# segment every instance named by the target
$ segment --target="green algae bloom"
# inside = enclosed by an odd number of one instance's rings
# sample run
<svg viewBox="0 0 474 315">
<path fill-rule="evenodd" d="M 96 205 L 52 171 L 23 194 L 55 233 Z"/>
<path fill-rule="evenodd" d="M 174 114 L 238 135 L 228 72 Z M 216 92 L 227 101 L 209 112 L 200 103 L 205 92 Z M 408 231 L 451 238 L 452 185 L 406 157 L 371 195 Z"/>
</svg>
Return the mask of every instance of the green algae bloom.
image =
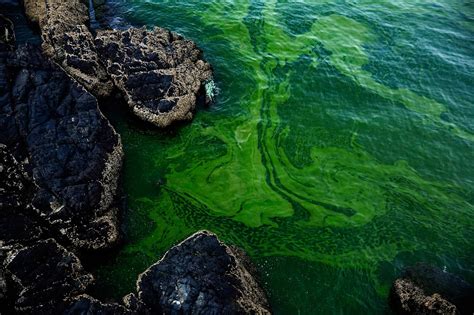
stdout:
<svg viewBox="0 0 474 315">
<path fill-rule="evenodd" d="M 216 80 L 206 84 L 206 93 L 216 101 L 209 109 L 201 109 L 192 123 L 172 132 L 148 131 L 134 121 L 116 117 L 114 121 L 122 137 L 126 153 L 124 184 L 130 210 L 124 216 L 127 243 L 115 259 L 99 270 L 97 290 L 105 296 L 120 296 L 132 290 L 136 276 L 174 244 L 199 229 L 210 229 L 226 241 L 244 248 L 258 264 L 264 286 L 277 314 L 379 313 L 385 311 L 388 289 L 403 266 L 425 260 L 474 281 L 474 193 L 474 171 L 471 164 L 474 159 L 474 89 L 473 28 L 463 1 L 410 2 L 398 1 L 232 1 L 193 2 L 195 1 L 119 1 L 118 13 L 133 23 L 168 27 L 196 41 L 214 67 Z"/>
</svg>

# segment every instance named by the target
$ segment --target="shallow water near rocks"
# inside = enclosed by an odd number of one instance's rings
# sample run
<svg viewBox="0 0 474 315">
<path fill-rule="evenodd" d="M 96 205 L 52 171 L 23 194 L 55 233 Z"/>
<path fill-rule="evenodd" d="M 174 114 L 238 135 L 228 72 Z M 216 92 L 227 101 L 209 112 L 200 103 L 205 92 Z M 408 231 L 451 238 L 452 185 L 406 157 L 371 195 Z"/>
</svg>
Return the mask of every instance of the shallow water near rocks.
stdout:
<svg viewBox="0 0 474 315">
<path fill-rule="evenodd" d="M 244 248 L 257 264 L 261 279 L 276 314 L 382 313 L 386 311 L 389 287 L 402 268 L 419 261 L 425 261 L 462 276 L 474 284 L 474 120 L 474 7 L 470 1 L 445 0 L 429 1 L 171 1 L 116 0 L 114 15 L 134 25 L 159 26 L 171 29 L 195 41 L 203 50 L 206 58 L 214 67 L 216 84 L 220 92 L 211 108 L 200 109 L 193 122 L 173 131 L 160 132 L 146 129 L 134 120 L 111 114 L 112 121 L 121 135 L 125 150 L 124 182 L 129 208 L 123 219 L 127 243 L 117 256 L 97 271 L 96 296 L 119 298 L 133 290 L 137 276 L 174 244 L 200 229 L 210 229 L 224 241 Z"/>
</svg>

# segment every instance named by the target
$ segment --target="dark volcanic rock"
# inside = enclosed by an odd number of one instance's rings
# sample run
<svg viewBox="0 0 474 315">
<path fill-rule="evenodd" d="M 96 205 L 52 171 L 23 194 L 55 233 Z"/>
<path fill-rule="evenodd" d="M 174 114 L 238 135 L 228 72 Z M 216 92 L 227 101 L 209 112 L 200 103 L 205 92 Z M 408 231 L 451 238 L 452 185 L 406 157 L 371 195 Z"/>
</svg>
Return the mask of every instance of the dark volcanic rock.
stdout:
<svg viewBox="0 0 474 315">
<path fill-rule="evenodd" d="M 401 278 L 396 280 L 392 287 L 390 295 L 390 301 L 393 308 L 398 314 L 474 314 L 474 287 L 469 284 L 460 278 L 454 275 L 437 268 L 423 264 L 419 264 L 405 270 Z"/>
<path fill-rule="evenodd" d="M 34 201 L 43 218 L 69 239 L 77 248 L 96 249 L 109 247 L 117 241 L 116 210 L 113 205 L 119 175 L 121 167 L 122 151 L 120 139 L 98 108 L 96 99 L 88 93 L 53 64 L 43 58 L 38 49 L 32 46 L 23 46 L 9 60 L 9 72 L 13 83 L 11 97 L 11 105 L 14 110 L 19 132 L 24 142 L 31 162 L 33 178 L 38 188 Z"/>
<path fill-rule="evenodd" d="M 6 146 L 0 144 L 0 180 L 0 250 L 9 250 L 19 246 L 19 244 L 31 244 L 41 239 L 45 233 L 45 230 L 37 220 L 38 216 L 31 205 L 31 202 L 35 188 L 22 166 L 8 151 Z"/>
<path fill-rule="evenodd" d="M 130 107 L 135 115 L 144 120 L 161 127 L 166 127 L 175 122 L 192 120 L 198 98 L 205 98 L 204 83 L 211 79 L 212 73 L 211 66 L 202 59 L 202 53 L 192 41 L 187 40 L 176 34 L 161 28 L 155 28 L 151 30 L 131 28 L 125 31 L 115 30 L 99 30 L 95 42 L 99 54 L 102 60 L 106 60 L 108 73 L 113 79 L 115 84 L 124 94 Z"/>
<path fill-rule="evenodd" d="M 138 297 L 152 313 L 181 314 L 270 314 L 269 307 L 264 292 L 239 258 L 242 254 L 225 245 L 212 233 L 204 231 L 193 235 L 168 251 L 162 259 L 140 275 L 137 283 Z"/>
<path fill-rule="evenodd" d="M 38 22 L 41 30 L 43 41 L 43 49 L 46 55 L 50 57 L 55 61 L 88 90 L 96 96 L 103 97 L 110 95 L 113 89 L 113 85 L 110 79 L 100 61 L 95 49 L 93 36 L 87 27 L 89 24 L 89 12 L 87 7 L 82 0 L 25 0 L 26 13 L 31 21 Z"/>
<path fill-rule="evenodd" d="M 133 113 L 138 117 L 159 127 L 166 127 L 176 122 L 192 120 L 198 102 L 206 102 L 205 83 L 213 77 L 210 65 L 202 59 L 202 53 L 193 42 L 162 28 L 150 30 L 133 28 L 126 30 L 99 30 L 95 38 L 88 28 L 89 17 L 86 5 L 80 0 L 63 1 L 59 0 L 29 0 L 24 3 L 31 21 L 38 21 L 42 34 L 44 52 L 93 94 L 99 97 L 109 96 L 114 86 L 121 91 Z"/>
<path fill-rule="evenodd" d="M 18 294 L 15 301 L 15 310 L 24 312 L 40 314 L 49 313 L 57 313 L 64 305 L 64 301 L 68 298 L 83 292 L 89 284 L 93 281 L 93 277 L 84 271 L 78 258 L 61 246 L 54 239 L 49 239 L 44 241 L 40 241 L 34 245 L 11 253 L 6 262 L 6 270 L 10 274 L 13 281 L 18 288 Z"/>
</svg>

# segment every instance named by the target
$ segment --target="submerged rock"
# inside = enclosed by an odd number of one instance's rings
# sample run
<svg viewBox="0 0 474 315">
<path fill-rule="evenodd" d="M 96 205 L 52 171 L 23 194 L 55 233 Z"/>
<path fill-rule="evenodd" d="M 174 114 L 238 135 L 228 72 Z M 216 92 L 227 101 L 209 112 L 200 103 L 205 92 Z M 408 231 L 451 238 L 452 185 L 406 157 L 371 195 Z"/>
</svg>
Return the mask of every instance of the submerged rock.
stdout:
<svg viewBox="0 0 474 315">
<path fill-rule="evenodd" d="M 202 59 L 202 53 L 193 42 L 167 30 L 157 27 L 151 30 L 131 28 L 125 31 L 115 30 L 98 30 L 95 42 L 99 55 L 107 64 L 107 71 L 112 78 L 115 84 L 125 95 L 129 106 L 135 115 L 144 120 L 160 127 L 170 126 L 173 122 L 192 120 L 198 98 L 205 100 L 205 94 L 204 83 L 212 77 L 211 66 Z"/>
<path fill-rule="evenodd" d="M 269 306 L 264 292 L 246 266 L 247 262 L 241 259 L 243 253 L 223 244 L 213 233 L 202 231 L 193 235 L 168 251 L 163 258 L 140 275 L 137 283 L 138 299 L 153 313 L 180 314 L 270 314 Z"/>
<path fill-rule="evenodd" d="M 474 314 L 474 287 L 455 275 L 449 273 L 437 268 L 423 264 L 419 264 L 405 270 L 401 278 L 396 280 L 391 288 L 390 299 L 391 305 L 397 314 Z"/>
</svg>

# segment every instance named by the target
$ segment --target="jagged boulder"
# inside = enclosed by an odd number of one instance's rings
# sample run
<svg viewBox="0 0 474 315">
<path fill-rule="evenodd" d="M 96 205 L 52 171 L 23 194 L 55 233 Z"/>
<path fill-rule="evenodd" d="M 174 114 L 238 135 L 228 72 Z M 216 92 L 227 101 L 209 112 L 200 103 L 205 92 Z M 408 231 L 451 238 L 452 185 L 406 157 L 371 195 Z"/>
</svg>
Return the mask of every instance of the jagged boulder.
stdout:
<svg viewBox="0 0 474 315">
<path fill-rule="evenodd" d="M 474 287 L 457 276 L 435 267 L 424 264 L 419 264 L 405 269 L 401 278 L 397 279 L 392 286 L 390 294 L 390 302 L 392 307 L 397 314 L 474 314 Z"/>
<path fill-rule="evenodd" d="M 165 29 L 156 27 L 152 30 L 132 28 L 124 31 L 116 30 L 98 30 L 95 42 L 98 53 L 102 60 L 106 61 L 107 71 L 116 85 L 126 97 L 127 103 L 135 115 L 141 119 L 161 127 L 166 127 L 176 122 L 192 120 L 198 100 L 206 102 L 205 82 L 211 79 L 212 73 L 210 65 L 202 59 L 202 53 L 193 42 Z"/>
<path fill-rule="evenodd" d="M 168 251 L 163 258 L 139 276 L 137 284 L 138 300 L 142 302 L 151 313 L 182 314 L 269 314 L 270 312 L 265 294 L 249 270 L 247 261 L 242 258 L 243 253 L 223 244 L 213 233 L 202 231 L 191 236 Z"/>
</svg>

